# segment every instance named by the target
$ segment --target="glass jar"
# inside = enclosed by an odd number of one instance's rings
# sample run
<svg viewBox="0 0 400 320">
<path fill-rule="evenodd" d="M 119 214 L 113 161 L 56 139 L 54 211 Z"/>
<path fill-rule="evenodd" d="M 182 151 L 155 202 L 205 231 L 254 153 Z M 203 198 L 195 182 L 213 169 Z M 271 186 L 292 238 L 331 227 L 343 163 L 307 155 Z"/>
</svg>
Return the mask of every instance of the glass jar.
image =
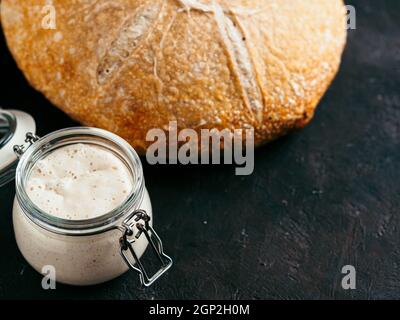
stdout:
<svg viewBox="0 0 400 320">
<path fill-rule="evenodd" d="M 99 129 L 82 127 L 59 130 L 40 138 L 30 132 L 26 136 L 26 145 L 14 145 L 14 152 L 20 157 L 16 171 L 16 193 L 13 209 L 13 221 L 16 241 L 21 252 L 30 265 L 40 273 L 45 265 L 54 267 L 57 282 L 75 285 L 93 285 L 113 279 L 131 269 L 138 273 L 142 284 L 148 287 L 172 266 L 172 259 L 164 253 L 161 240 L 152 227 L 152 209 L 149 195 L 146 189 L 140 159 L 132 147 L 123 139 L 109 132 Z M 131 175 L 133 183 L 133 190 L 121 205 L 105 215 L 87 220 L 66 220 L 49 215 L 36 206 L 29 198 L 26 191 L 26 183 L 36 162 L 44 158 L 56 149 L 77 143 L 93 145 L 104 148 L 119 158 L 126 166 Z M 140 259 L 149 244 L 155 253 L 161 266 L 152 276 L 148 275 Z"/>
</svg>

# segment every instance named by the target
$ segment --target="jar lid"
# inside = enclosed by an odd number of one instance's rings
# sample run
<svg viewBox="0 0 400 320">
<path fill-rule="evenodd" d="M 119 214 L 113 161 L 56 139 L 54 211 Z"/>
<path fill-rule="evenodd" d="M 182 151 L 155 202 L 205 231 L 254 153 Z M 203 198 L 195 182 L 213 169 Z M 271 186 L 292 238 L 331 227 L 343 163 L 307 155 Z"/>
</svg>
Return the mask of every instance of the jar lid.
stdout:
<svg viewBox="0 0 400 320">
<path fill-rule="evenodd" d="M 24 144 L 26 133 L 29 132 L 35 133 L 36 129 L 36 125 L 33 117 L 26 113 L 18 110 L 5 110 L 0 108 L 0 188 L 14 179 L 16 167 L 18 162 L 18 158 L 14 151 L 14 146 Z"/>
</svg>

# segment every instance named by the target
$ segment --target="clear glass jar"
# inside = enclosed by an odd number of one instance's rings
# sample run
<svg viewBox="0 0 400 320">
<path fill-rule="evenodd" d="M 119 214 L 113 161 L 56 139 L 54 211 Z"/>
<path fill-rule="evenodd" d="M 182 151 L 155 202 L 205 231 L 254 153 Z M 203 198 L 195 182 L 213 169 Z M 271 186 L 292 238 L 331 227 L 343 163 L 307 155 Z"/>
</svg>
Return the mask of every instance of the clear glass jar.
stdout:
<svg viewBox="0 0 400 320">
<path fill-rule="evenodd" d="M 13 209 L 13 222 L 17 244 L 25 259 L 40 273 L 44 266 L 54 266 L 58 282 L 75 285 L 89 285 L 101 283 L 113 279 L 131 269 L 137 272 L 143 285 L 149 286 L 172 266 L 172 260 L 163 251 L 162 242 L 152 227 L 152 209 L 150 199 L 146 189 L 140 159 L 132 147 L 123 139 L 109 132 L 99 129 L 82 127 L 59 130 L 41 138 L 27 133 L 25 142 L 29 145 L 14 146 L 14 151 L 20 157 L 16 171 L 16 194 Z M 95 145 L 106 149 L 111 152 L 123 162 L 131 174 L 133 185 L 133 190 L 121 205 L 103 216 L 86 220 L 66 220 L 49 215 L 36 206 L 29 198 L 26 191 L 26 183 L 36 162 L 44 158 L 56 149 L 77 143 Z M 161 268 L 149 277 L 140 259 L 149 243 L 161 263 Z"/>
</svg>

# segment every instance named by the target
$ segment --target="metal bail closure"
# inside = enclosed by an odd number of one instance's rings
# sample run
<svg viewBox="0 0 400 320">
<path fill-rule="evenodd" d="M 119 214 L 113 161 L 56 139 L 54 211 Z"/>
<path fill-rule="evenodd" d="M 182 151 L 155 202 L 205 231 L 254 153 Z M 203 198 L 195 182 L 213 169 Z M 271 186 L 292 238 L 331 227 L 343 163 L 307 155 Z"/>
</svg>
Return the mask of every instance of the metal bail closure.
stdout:
<svg viewBox="0 0 400 320">
<path fill-rule="evenodd" d="M 173 262 L 171 258 L 164 253 L 161 239 L 150 225 L 149 222 L 151 217 L 143 210 L 137 210 L 128 216 L 122 223 L 123 236 L 120 238 L 121 254 L 123 258 L 130 268 L 139 274 L 141 284 L 146 287 L 150 286 L 168 270 L 172 266 Z M 138 257 L 132 245 L 143 234 L 144 234 L 156 255 L 162 266 L 155 274 L 149 277 L 141 261 Z M 128 249 L 135 261 L 132 263 L 129 259 L 127 253 Z M 134 234 L 133 226 L 137 228 L 138 232 Z M 137 266 L 134 266 L 136 262 Z"/>
<path fill-rule="evenodd" d="M 28 143 L 28 146 L 22 145 L 15 145 L 13 148 L 14 152 L 17 156 L 19 159 L 23 155 L 27 148 L 40 139 L 40 137 L 30 132 L 29 131 L 26 135 L 25 142 Z"/>
</svg>

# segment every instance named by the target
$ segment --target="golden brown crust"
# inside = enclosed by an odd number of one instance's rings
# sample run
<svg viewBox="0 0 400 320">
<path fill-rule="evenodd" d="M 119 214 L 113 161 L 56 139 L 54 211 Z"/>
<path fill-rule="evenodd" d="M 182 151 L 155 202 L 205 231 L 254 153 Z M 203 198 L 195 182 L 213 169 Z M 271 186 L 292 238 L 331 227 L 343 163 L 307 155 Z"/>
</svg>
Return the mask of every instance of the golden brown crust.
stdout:
<svg viewBox="0 0 400 320">
<path fill-rule="evenodd" d="M 150 128 L 167 128 L 169 121 L 177 119 L 179 128 L 245 128 L 252 125 L 255 129 L 257 144 L 270 141 L 293 129 L 303 127 L 312 118 L 315 108 L 337 71 L 346 39 L 346 12 L 342 0 L 218 0 L 90 0 L 52 1 L 57 13 L 57 28 L 53 30 L 42 29 L 43 7 L 47 0 L 2 0 L 2 22 L 8 44 L 19 66 L 34 87 L 45 94 L 53 103 L 75 119 L 86 125 L 101 127 L 121 135 L 142 153 L 146 147 L 145 137 Z"/>
</svg>

